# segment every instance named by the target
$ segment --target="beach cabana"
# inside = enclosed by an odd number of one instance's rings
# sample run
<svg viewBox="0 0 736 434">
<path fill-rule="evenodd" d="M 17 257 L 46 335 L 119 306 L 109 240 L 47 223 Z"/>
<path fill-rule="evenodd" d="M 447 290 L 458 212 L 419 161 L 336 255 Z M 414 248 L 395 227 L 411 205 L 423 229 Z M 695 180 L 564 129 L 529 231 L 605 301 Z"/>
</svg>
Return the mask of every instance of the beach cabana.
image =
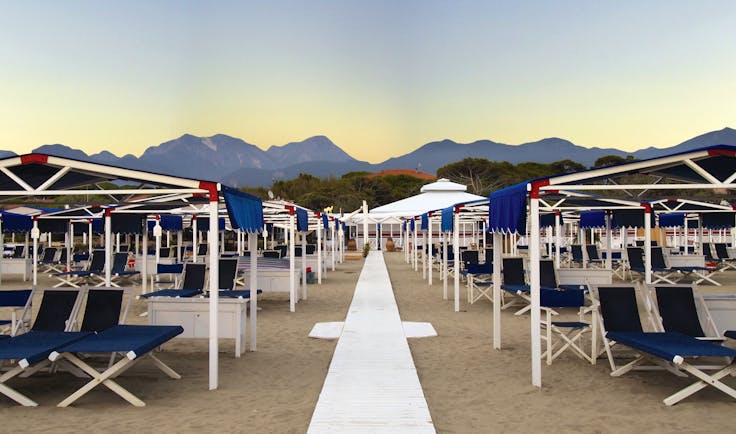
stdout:
<svg viewBox="0 0 736 434">
<path fill-rule="evenodd" d="M 143 195 L 150 201 L 160 198 L 163 203 L 174 195 L 180 198 L 195 198 L 207 203 L 201 208 L 208 213 L 210 231 L 216 234 L 221 201 L 225 203 L 232 226 L 249 233 L 254 240 L 256 234 L 263 230 L 262 202 L 259 198 L 227 187 L 215 182 L 178 177 L 88 162 L 42 154 L 27 154 L 0 159 L 0 198 L 15 200 L 53 198 L 61 196 L 74 196 L 76 202 L 91 194 L 103 194 L 118 206 L 106 209 L 104 214 L 107 250 L 110 245 L 112 214 L 136 213 L 134 209 L 125 210 L 122 206 L 130 204 L 137 195 Z M 209 389 L 216 389 L 218 385 L 218 263 L 216 255 L 210 255 L 209 346 Z M 218 252 L 218 237 L 208 237 L 210 252 Z M 110 281 L 111 264 L 108 260 L 105 270 L 106 283 Z M 251 305 L 251 315 L 255 317 L 257 307 L 254 296 Z M 37 240 L 39 232 L 35 226 L 30 235 Z M 113 184 L 112 188 L 104 188 L 103 183 Z M 145 210 L 138 212 L 149 213 Z"/>
<path fill-rule="evenodd" d="M 547 202 L 545 198 L 552 195 L 574 195 L 579 192 L 596 193 L 603 195 L 607 192 L 623 192 L 635 198 L 656 193 L 665 196 L 675 191 L 712 190 L 724 195 L 736 189 L 736 147 L 720 145 L 656 158 L 555 176 L 535 179 L 492 193 L 490 199 L 489 226 L 494 235 L 494 246 L 500 242 L 500 235 L 505 232 L 526 233 L 528 216 L 530 240 L 529 245 L 531 299 L 531 358 L 532 384 L 541 388 L 540 289 L 539 261 L 540 257 L 540 207 L 545 206 L 555 210 L 555 202 Z M 652 206 L 642 200 L 645 235 L 645 250 L 649 250 L 651 245 L 650 235 Z M 500 348 L 500 308 L 494 303 L 494 348 Z"/>
</svg>

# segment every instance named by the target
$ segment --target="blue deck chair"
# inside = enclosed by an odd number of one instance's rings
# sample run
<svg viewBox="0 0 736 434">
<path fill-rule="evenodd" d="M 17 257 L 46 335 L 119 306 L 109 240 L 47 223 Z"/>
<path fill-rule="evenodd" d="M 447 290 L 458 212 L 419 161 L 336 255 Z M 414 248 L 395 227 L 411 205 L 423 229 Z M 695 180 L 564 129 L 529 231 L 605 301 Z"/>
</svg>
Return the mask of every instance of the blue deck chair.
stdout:
<svg viewBox="0 0 736 434">
<path fill-rule="evenodd" d="M 57 249 L 53 247 L 48 247 L 43 250 L 43 255 L 39 260 L 38 264 L 41 268 L 41 272 L 47 273 L 51 270 L 55 271 L 55 269 L 50 267 L 55 266 L 57 262 L 56 259 Z"/>
<path fill-rule="evenodd" d="M 273 258 L 280 259 L 281 257 L 281 251 L 277 250 L 266 250 L 264 251 L 263 252 L 263 257 L 266 258 Z"/>
<path fill-rule="evenodd" d="M 599 267 L 605 267 L 605 259 L 603 259 L 596 244 L 587 244 L 585 247 L 588 258 L 588 263 L 594 266 Z"/>
<path fill-rule="evenodd" d="M 729 330 L 724 332 L 724 336 L 732 339 L 736 339 L 736 330 Z"/>
<path fill-rule="evenodd" d="M 540 305 L 543 315 L 541 322 L 542 338 L 546 343 L 546 349 L 542 355 L 546 360 L 548 365 L 567 349 L 571 349 L 574 354 L 594 365 L 597 357 L 595 327 L 590 326 L 595 323 L 595 318 L 590 322 L 585 320 L 585 316 L 590 314 L 595 316 L 596 309 L 591 305 L 586 306 L 585 295 L 586 290 L 576 289 L 557 289 L 540 287 Z M 571 320 L 553 320 L 555 316 L 572 309 L 577 317 Z M 591 350 L 587 351 L 583 349 L 582 340 L 585 334 L 593 331 L 591 339 Z"/>
<path fill-rule="evenodd" d="M 111 280 L 110 285 L 118 287 L 123 284 L 129 284 L 132 280 L 134 278 L 140 275 L 139 271 L 129 270 L 128 267 L 128 262 L 129 256 L 128 252 L 116 252 L 113 257 L 113 263 L 111 269 Z M 104 277 L 101 283 L 97 284 L 101 286 L 105 284 Z"/>
<path fill-rule="evenodd" d="M 48 356 L 57 348 L 87 336 L 88 332 L 73 332 L 67 331 L 77 314 L 82 291 L 75 289 L 43 289 L 32 292 L 42 292 L 42 300 L 31 330 L 26 333 L 0 340 L 0 361 L 7 363 L 13 363 L 9 370 L 0 375 L 0 393 L 20 404 L 26 406 L 37 406 L 36 402 L 7 385 L 8 381 L 22 374 L 29 375 L 35 372 L 49 364 Z M 29 302 L 25 309 L 32 308 Z"/>
<path fill-rule="evenodd" d="M 244 290 L 236 290 L 235 287 L 238 268 L 238 262 L 237 258 L 220 258 L 218 266 L 218 272 L 219 270 L 218 280 L 219 296 L 224 297 L 239 298 L 250 299 L 251 290 L 248 289 Z M 257 290 L 257 294 L 261 294 L 263 290 Z"/>
<path fill-rule="evenodd" d="M 11 257 L 14 258 L 22 258 L 24 257 L 25 247 L 24 245 L 16 245 L 14 248 L 13 253 Z"/>
<path fill-rule="evenodd" d="M 730 269 L 736 270 L 736 264 L 734 264 L 735 258 L 731 258 L 729 253 L 728 248 L 726 243 L 715 243 L 714 247 L 719 260 L 723 266 L 723 271 Z"/>
<path fill-rule="evenodd" d="M 645 274 L 644 249 L 637 247 L 626 247 L 629 269 L 632 273 L 631 277 L 633 282 L 641 281 L 645 280 Z M 652 253 L 652 264 L 651 268 L 652 276 L 656 281 L 664 281 L 668 283 L 675 283 L 670 279 L 673 274 L 676 274 L 678 270 L 667 267 L 661 254 L 661 249 L 657 251 L 658 248 L 653 246 L 651 249 Z M 632 272 L 636 272 L 640 275 L 635 279 Z"/>
<path fill-rule="evenodd" d="M 98 333 L 92 334 L 68 344 L 60 346 L 48 355 L 50 361 L 67 360 L 90 376 L 91 380 L 59 403 L 58 407 L 67 407 L 86 394 L 100 384 L 104 385 L 134 406 L 143 407 L 145 403 L 118 383 L 114 379 L 141 360 L 146 356 L 153 361 L 156 367 L 173 379 L 180 379 L 181 376 L 155 356 L 152 351 L 183 332 L 183 328 L 179 326 L 121 325 L 115 325 Z M 120 360 L 101 373 L 84 359 L 78 356 L 79 353 L 89 354 L 94 353 L 104 354 L 117 353 L 125 354 Z"/>
<path fill-rule="evenodd" d="M 673 405 L 710 385 L 735 399 L 736 399 L 736 391 L 730 386 L 720 381 L 724 377 L 736 375 L 736 365 L 731 363 L 711 375 L 686 361 L 687 358 L 696 357 L 724 357 L 733 360 L 736 356 L 736 350 L 706 341 L 699 340 L 687 335 L 675 332 L 608 332 L 608 337 L 635 350 L 638 354 L 637 358 L 621 369 L 617 375 L 621 375 L 646 360 L 663 361 L 695 377 L 697 381 L 664 399 L 663 402 L 667 405 Z"/>
<path fill-rule="evenodd" d="M 53 287 L 70 286 L 78 288 L 92 278 L 96 276 L 104 275 L 105 259 L 105 251 L 100 249 L 93 251 L 87 268 L 82 270 L 73 270 L 65 272 L 57 273 L 51 275 L 61 281 Z"/>
<path fill-rule="evenodd" d="M 184 268 L 184 263 L 176 263 L 174 264 L 157 264 L 157 269 L 155 274 L 151 274 L 151 286 L 154 290 L 178 288 Z"/>
<path fill-rule="evenodd" d="M 168 297 L 190 297 L 198 295 L 202 293 L 205 287 L 206 267 L 204 263 L 186 263 L 184 266 L 184 275 L 181 288 L 177 289 L 164 289 L 140 295 L 145 298 L 161 296 Z"/>
<path fill-rule="evenodd" d="M 512 294 L 516 297 L 512 301 L 507 303 L 504 298 L 501 300 L 503 309 L 513 306 L 522 305 L 521 309 L 515 312 L 515 315 L 521 315 L 530 309 L 531 298 L 530 297 L 530 287 L 526 282 L 526 278 L 524 268 L 524 259 L 520 257 L 508 257 L 502 259 L 503 268 L 501 269 L 503 280 L 501 287 L 506 293 Z"/>
<path fill-rule="evenodd" d="M 462 273 L 466 276 L 467 296 L 467 300 L 470 305 L 484 297 L 493 302 L 491 291 L 493 287 L 492 276 L 493 270 L 492 257 L 488 262 L 484 263 L 467 264 L 465 269 Z"/>
<path fill-rule="evenodd" d="M 7 334 L 11 336 L 15 335 L 20 331 L 25 329 L 30 311 L 27 306 L 30 304 L 32 290 L 28 289 L 20 290 L 0 290 L 0 308 L 10 309 L 10 317 L 0 319 L 0 327 L 6 330 Z"/>
<path fill-rule="evenodd" d="M 571 265 L 578 264 L 582 266 L 584 262 L 584 256 L 582 247 L 579 243 L 570 245 L 571 261 L 572 261 Z"/>
</svg>

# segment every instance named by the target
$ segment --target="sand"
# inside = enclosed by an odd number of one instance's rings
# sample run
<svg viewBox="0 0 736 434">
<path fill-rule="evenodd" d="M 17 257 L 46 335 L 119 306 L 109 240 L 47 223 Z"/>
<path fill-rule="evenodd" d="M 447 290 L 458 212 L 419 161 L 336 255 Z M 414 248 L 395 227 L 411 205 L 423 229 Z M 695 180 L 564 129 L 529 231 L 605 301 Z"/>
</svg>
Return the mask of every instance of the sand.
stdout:
<svg viewBox="0 0 736 434">
<path fill-rule="evenodd" d="M 660 400 L 691 382 L 662 372 L 636 372 L 612 379 L 605 359 L 593 367 L 568 353 L 543 370 L 543 389 L 531 386 L 530 373 L 529 315 L 518 317 L 503 311 L 502 351 L 491 349 L 491 304 L 486 300 L 467 306 L 463 297 L 460 314 L 453 312 L 453 302 L 441 300 L 442 285 L 436 278 L 432 288 L 403 261 L 403 253 L 385 254 L 402 321 L 430 321 L 440 336 L 408 340 L 437 433 L 548 432 L 729 432 L 736 402 L 711 387 L 670 408 Z M 146 402 L 146 408 L 135 408 L 102 386 L 66 409 L 54 406 L 85 382 L 65 373 L 12 380 L 11 384 L 40 403 L 38 408 L 22 408 L 4 397 L 0 398 L 0 417 L 7 432 L 37 432 L 49 429 L 58 432 L 204 432 L 304 433 L 307 429 L 337 341 L 307 338 L 313 323 L 344 320 L 363 261 L 347 261 L 334 272 L 328 272 L 322 285 L 309 285 L 309 298 L 297 304 L 297 313 L 288 313 L 288 301 L 282 296 L 265 295 L 259 315 L 258 351 L 234 358 L 232 340 L 221 341 L 220 364 L 220 388 L 215 391 L 207 391 L 207 341 L 179 339 L 167 345 L 158 356 L 181 374 L 182 380 L 171 380 L 144 361 L 119 378 L 119 382 Z M 146 319 L 137 315 L 145 310 L 145 302 L 136 300 L 129 316 L 129 323 L 146 323 Z M 3 279 L 3 288 L 22 287 L 23 282 Z M 708 292 L 733 292 L 735 285 L 724 288 L 705 287 Z M 734 377 L 725 381 L 735 387 Z"/>
</svg>

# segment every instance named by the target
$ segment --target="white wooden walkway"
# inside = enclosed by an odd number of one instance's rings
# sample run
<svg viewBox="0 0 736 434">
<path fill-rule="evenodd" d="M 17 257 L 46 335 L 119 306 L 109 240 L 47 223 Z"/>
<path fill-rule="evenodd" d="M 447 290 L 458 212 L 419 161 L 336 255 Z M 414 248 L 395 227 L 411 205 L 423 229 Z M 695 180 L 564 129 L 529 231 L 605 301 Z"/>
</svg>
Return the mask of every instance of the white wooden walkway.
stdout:
<svg viewBox="0 0 736 434">
<path fill-rule="evenodd" d="M 353 299 L 307 433 L 435 433 L 434 428 L 403 329 L 384 259 L 381 251 L 371 251 L 367 257 L 356 287 Z"/>
</svg>

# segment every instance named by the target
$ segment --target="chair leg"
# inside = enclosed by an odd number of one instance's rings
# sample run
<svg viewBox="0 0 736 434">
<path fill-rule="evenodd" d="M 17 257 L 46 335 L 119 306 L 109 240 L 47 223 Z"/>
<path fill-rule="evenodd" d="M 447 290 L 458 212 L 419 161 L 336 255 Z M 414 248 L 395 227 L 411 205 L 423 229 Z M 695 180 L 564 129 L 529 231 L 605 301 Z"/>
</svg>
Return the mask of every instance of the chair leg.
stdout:
<svg viewBox="0 0 736 434">
<path fill-rule="evenodd" d="M 711 375 L 709 375 L 687 363 L 682 363 L 679 367 L 700 380 L 668 397 L 663 400 L 666 405 L 670 406 L 693 394 L 709 385 L 714 387 L 726 394 L 736 399 L 736 390 L 721 382 L 720 379 L 730 375 L 736 374 L 736 365 L 731 365 Z"/>
</svg>

